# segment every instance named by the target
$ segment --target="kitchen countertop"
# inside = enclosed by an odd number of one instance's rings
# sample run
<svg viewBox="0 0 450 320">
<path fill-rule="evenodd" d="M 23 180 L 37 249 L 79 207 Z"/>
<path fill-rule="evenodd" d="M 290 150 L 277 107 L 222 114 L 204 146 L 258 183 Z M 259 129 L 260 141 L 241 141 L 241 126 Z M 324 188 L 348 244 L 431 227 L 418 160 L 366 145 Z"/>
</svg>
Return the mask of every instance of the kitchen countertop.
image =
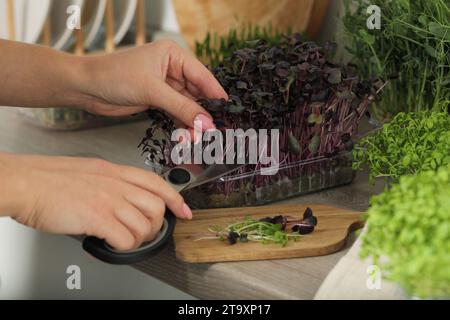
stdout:
<svg viewBox="0 0 450 320">
<path fill-rule="evenodd" d="M 187 264 L 176 259 L 173 246 L 169 246 L 155 257 L 132 266 L 143 272 L 159 279 L 196 297 L 204 299 L 312 299 L 326 276 L 346 252 L 354 240 L 354 236 L 347 244 L 345 249 L 337 253 L 325 256 L 306 258 L 265 261 L 235 262 L 208 264 Z M 144 168 L 137 145 L 145 132 L 147 124 L 143 121 L 81 131 L 57 132 L 38 128 L 26 121 L 25 118 L 10 108 L 0 108 L 0 151 L 7 152 L 48 155 L 95 156 L 101 157 L 112 162 Z M 358 172 L 353 184 L 287 200 L 280 203 L 325 204 L 362 211 L 367 208 L 369 197 L 382 189 L 381 183 L 373 187 L 368 184 L 367 172 Z"/>
</svg>

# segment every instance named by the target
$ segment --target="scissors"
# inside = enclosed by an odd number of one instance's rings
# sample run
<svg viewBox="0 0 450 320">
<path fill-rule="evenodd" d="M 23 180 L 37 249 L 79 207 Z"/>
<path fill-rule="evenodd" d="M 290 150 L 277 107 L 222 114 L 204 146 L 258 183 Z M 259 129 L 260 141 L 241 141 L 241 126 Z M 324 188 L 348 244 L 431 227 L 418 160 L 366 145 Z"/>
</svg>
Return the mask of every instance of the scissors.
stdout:
<svg viewBox="0 0 450 320">
<path fill-rule="evenodd" d="M 163 225 L 161 230 L 153 241 L 146 243 L 139 248 L 126 251 L 121 251 L 113 249 L 105 240 L 90 236 L 85 238 L 83 242 L 83 249 L 100 260 L 112 264 L 116 264 L 120 265 L 137 263 L 155 255 L 165 247 L 171 239 L 176 223 L 176 218 L 170 210 L 166 208 Z M 215 180 L 220 178 L 244 166 L 243 164 L 214 164 L 210 165 L 202 164 L 185 164 L 174 167 L 165 172 L 162 176 L 177 192 L 190 189 Z"/>
</svg>

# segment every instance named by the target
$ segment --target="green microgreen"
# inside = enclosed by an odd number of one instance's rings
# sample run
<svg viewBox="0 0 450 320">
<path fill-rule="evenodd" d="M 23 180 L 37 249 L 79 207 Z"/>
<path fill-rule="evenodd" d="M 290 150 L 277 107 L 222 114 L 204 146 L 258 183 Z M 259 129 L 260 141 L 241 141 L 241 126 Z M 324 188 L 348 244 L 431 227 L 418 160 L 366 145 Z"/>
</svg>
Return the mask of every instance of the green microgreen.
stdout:
<svg viewBox="0 0 450 320">
<path fill-rule="evenodd" d="M 437 106 L 440 101 L 450 98 L 450 35 L 450 2 L 442 0 L 417 0 L 413 1 L 407 0 L 392 1 L 378 0 L 345 0 L 345 14 L 342 20 L 345 32 L 349 43 L 347 49 L 362 76 L 367 77 L 374 75 L 387 79 L 394 76 L 396 80 L 391 82 L 384 92 L 383 97 L 374 107 L 375 114 L 380 118 L 385 118 L 389 119 L 399 112 L 407 112 L 431 109 Z M 369 16 L 366 11 L 370 5 L 377 5 L 381 10 L 381 29 L 368 30 L 367 23 Z"/>
<path fill-rule="evenodd" d="M 362 239 L 362 243 L 361 258 L 373 257 L 374 263 L 380 266 L 383 274 L 387 279 L 397 282 L 411 295 L 423 298 L 448 298 L 450 294 L 450 166 L 449 164 L 436 171 L 426 171 L 416 175 L 401 177 L 398 184 L 394 184 L 391 188 L 371 199 L 371 205 L 367 213 L 367 232 Z"/>
<path fill-rule="evenodd" d="M 288 35 L 292 33 L 290 29 L 283 32 L 281 32 L 273 28 L 271 24 L 262 27 L 257 25 L 248 24 L 240 27 L 239 30 L 235 28 L 231 28 L 225 36 L 219 36 L 217 32 L 214 33 L 208 32 L 202 42 L 197 41 L 195 44 L 195 52 L 197 57 L 203 62 L 213 68 L 218 66 L 225 58 L 231 57 L 236 50 L 251 46 L 253 45 L 256 40 L 263 40 L 273 45 L 280 42 L 283 34 Z"/>
<path fill-rule="evenodd" d="M 252 242 L 258 242 L 263 244 L 274 243 L 285 247 L 289 241 L 296 241 L 303 235 L 313 232 L 317 223 L 317 219 L 310 208 L 306 208 L 302 219 L 290 216 L 282 216 L 268 217 L 260 219 L 256 219 L 249 216 L 225 226 L 214 225 L 208 228 L 209 234 L 198 236 L 195 240 L 217 239 L 222 241 L 227 240 L 229 244 Z"/>
<path fill-rule="evenodd" d="M 365 137 L 355 147 L 353 152 L 354 158 L 354 169 L 361 168 L 364 163 L 368 165 L 370 173 L 369 177 L 372 184 L 377 177 L 386 177 L 391 182 L 396 182 L 404 175 L 415 174 L 422 171 L 431 170 L 436 170 L 440 167 L 450 163 L 450 116 L 446 110 L 441 112 L 423 111 L 412 113 L 400 113 L 390 122 L 386 124 L 379 130 Z M 448 109 L 443 104 L 443 109 Z M 450 105 L 447 101 L 446 105 Z"/>
</svg>

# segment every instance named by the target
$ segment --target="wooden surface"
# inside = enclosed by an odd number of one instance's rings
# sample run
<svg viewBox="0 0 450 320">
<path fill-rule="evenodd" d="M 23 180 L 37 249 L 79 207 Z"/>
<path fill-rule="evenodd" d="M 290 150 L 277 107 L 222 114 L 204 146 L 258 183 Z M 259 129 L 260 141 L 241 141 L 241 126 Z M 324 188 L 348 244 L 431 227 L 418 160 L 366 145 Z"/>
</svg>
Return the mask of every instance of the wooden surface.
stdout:
<svg viewBox="0 0 450 320">
<path fill-rule="evenodd" d="M 309 22 L 307 27 L 305 31 L 306 35 L 311 39 L 315 39 L 321 29 L 330 4 L 330 0 L 314 0 L 314 4 L 311 12 Z"/>
<path fill-rule="evenodd" d="M 143 272 L 199 298 L 210 299 L 312 299 L 324 279 L 345 253 L 353 241 L 353 236 L 346 244 L 345 249 L 336 253 L 324 256 L 281 260 L 218 263 L 212 264 L 189 264 L 176 259 L 172 244 L 155 257 L 133 266 Z M 144 167 L 142 160 L 136 147 L 147 126 L 145 122 L 141 122 L 76 132 L 53 132 L 37 128 L 29 124 L 16 111 L 0 107 L 0 151 L 49 155 L 99 156 L 116 163 Z M 319 203 L 361 211 L 366 209 L 371 195 L 379 192 L 383 187 L 380 183 L 374 187 L 367 184 L 368 177 L 366 172 L 359 172 L 353 184 L 287 200 L 282 203 Z"/>
<path fill-rule="evenodd" d="M 363 226 L 360 212 L 328 206 L 315 204 L 292 204 L 288 205 L 274 205 L 258 207 L 194 210 L 194 219 L 190 221 L 180 220 L 177 224 L 174 234 L 176 257 L 183 261 L 191 263 L 203 263 L 250 260 L 266 260 L 307 257 L 326 255 L 337 251 L 343 248 L 349 233 Z M 216 239 L 195 240 L 200 235 L 204 235 L 212 225 L 226 226 L 237 221 L 243 220 L 247 216 L 258 219 L 270 216 L 282 215 L 295 217 L 301 220 L 307 206 L 312 209 L 319 222 L 314 231 L 310 234 L 302 236 L 298 241 L 291 241 L 283 247 L 278 244 L 262 244 L 254 242 L 230 244 L 226 241 L 220 241 Z"/>
<path fill-rule="evenodd" d="M 329 0 L 247 0 L 216 0 L 212 1 L 208 0 L 173 0 L 174 7 L 181 32 L 188 45 L 193 49 L 195 45 L 196 40 L 200 41 L 204 39 L 208 31 L 222 35 L 227 34 L 230 28 L 239 28 L 250 23 L 255 26 L 258 25 L 262 27 L 267 26 L 271 24 L 275 29 L 283 31 L 291 27 L 293 31 L 307 32 L 308 36 L 312 38 L 316 35 L 319 30 L 329 4 Z"/>
<path fill-rule="evenodd" d="M 114 10 L 114 5 L 113 0 L 108 0 L 106 4 L 105 13 L 105 26 L 106 30 L 105 49 L 106 52 L 109 53 L 113 52 L 115 49 L 114 37 L 115 33 L 115 26 L 114 15 L 115 17 Z"/>
<path fill-rule="evenodd" d="M 11 40 L 15 40 L 16 36 L 15 28 L 14 9 L 14 5 L 13 0 L 8 0 L 6 4 L 7 8 L 6 7 L 7 12 L 7 16 L 8 34 L 8 39 Z"/>
</svg>

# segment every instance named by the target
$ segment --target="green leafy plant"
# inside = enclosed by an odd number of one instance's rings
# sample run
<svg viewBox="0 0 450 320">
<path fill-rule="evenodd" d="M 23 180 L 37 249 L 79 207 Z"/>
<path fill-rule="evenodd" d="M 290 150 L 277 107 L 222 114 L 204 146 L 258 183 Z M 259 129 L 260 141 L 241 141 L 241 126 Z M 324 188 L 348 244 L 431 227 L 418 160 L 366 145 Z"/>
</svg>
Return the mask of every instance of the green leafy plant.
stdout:
<svg viewBox="0 0 450 320">
<path fill-rule="evenodd" d="M 360 253 L 362 258 L 373 257 L 375 263 L 380 266 L 383 274 L 386 278 L 398 283 L 411 295 L 423 298 L 450 298 L 450 164 L 435 171 L 426 171 L 414 176 L 407 176 L 401 177 L 399 182 L 381 194 L 373 197 L 367 215 L 367 232 L 362 239 L 362 248 Z"/>
<path fill-rule="evenodd" d="M 342 20 L 349 43 L 347 49 L 352 56 L 352 61 L 364 77 L 375 75 L 386 79 L 392 77 L 396 78 L 384 92 L 382 100 L 376 104 L 374 110 L 377 117 L 389 119 L 399 112 L 407 112 L 431 109 L 438 105 L 440 100 L 450 99 L 450 2 L 443 0 L 400 0 L 396 1 L 374 0 L 345 0 L 345 15 Z M 368 30 L 366 23 L 369 16 L 366 11 L 369 5 L 378 5 L 381 10 L 381 29 Z"/>
<path fill-rule="evenodd" d="M 231 28 L 226 36 L 219 36 L 217 32 L 214 33 L 208 32 L 204 40 L 195 44 L 195 50 L 196 56 L 206 64 L 213 68 L 218 66 L 224 59 L 231 56 L 237 50 L 251 46 L 252 41 L 263 40 L 272 45 L 278 44 L 281 40 L 283 35 L 288 35 L 292 34 L 291 30 L 289 29 L 283 32 L 274 29 L 271 24 L 263 27 L 250 25 L 244 25 L 238 30 L 235 28 Z"/>
<path fill-rule="evenodd" d="M 358 169 L 367 164 L 370 172 L 369 176 L 371 183 L 377 177 L 387 177 L 389 182 L 397 182 L 401 176 L 428 170 L 435 170 L 442 166 L 450 164 L 450 117 L 447 111 L 438 112 L 428 111 L 420 111 L 416 113 L 398 113 L 391 122 L 386 124 L 379 130 L 363 138 L 355 147 L 353 151 L 354 159 L 353 168 Z"/>
</svg>

